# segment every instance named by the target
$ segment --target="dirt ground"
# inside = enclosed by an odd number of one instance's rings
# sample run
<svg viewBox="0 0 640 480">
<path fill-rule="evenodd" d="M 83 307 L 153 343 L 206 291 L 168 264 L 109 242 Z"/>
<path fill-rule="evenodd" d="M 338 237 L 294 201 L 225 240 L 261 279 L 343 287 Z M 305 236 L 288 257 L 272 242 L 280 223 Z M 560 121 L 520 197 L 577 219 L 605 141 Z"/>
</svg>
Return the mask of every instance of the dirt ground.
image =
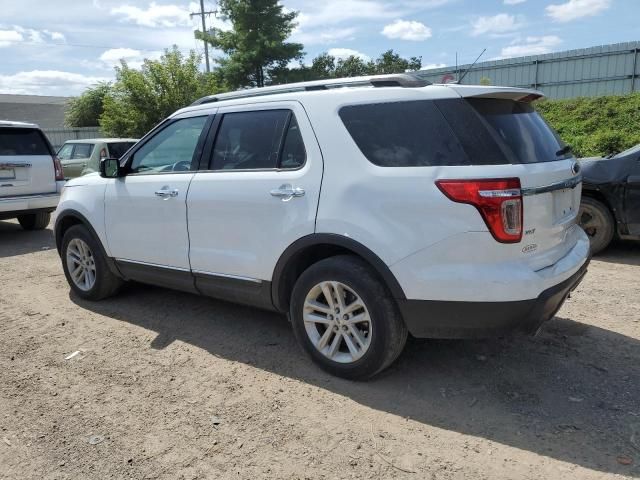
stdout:
<svg viewBox="0 0 640 480">
<path fill-rule="evenodd" d="M 166 479 L 348 478 L 451 479 L 588 479 L 640 477 L 640 244 L 620 244 L 592 262 L 587 278 L 562 309 L 538 336 L 484 341 L 411 341 L 397 364 L 371 382 L 356 383 L 334 378 L 316 369 L 296 345 L 285 318 L 270 313 L 158 288 L 130 284 L 118 297 L 92 304 L 70 295 L 50 231 L 24 232 L 14 222 L 0 222 L 0 478 L 23 479 L 133 478 Z"/>
</svg>

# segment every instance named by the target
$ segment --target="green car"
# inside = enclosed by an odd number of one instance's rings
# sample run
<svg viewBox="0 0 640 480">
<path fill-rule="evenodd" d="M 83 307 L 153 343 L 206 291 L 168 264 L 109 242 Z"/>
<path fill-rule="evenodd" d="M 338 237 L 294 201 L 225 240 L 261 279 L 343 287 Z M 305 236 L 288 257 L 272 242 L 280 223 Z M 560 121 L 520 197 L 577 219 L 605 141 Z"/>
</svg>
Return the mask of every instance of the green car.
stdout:
<svg viewBox="0 0 640 480">
<path fill-rule="evenodd" d="M 65 142 L 58 152 L 57 155 L 61 162 L 63 167 L 65 179 L 73 178 L 93 172 L 99 171 L 99 163 L 102 158 L 119 158 L 132 146 L 137 142 L 137 139 L 107 138 L 92 139 L 72 140 Z"/>
</svg>

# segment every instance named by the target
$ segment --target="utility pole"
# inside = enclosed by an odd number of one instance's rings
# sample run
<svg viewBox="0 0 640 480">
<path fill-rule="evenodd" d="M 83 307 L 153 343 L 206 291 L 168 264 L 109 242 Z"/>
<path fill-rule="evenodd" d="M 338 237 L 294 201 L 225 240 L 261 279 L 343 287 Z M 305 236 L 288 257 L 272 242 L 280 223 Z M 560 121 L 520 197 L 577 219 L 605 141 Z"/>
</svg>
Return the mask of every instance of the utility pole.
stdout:
<svg viewBox="0 0 640 480">
<path fill-rule="evenodd" d="M 194 12 L 190 13 L 190 17 L 196 16 L 200 16 L 202 21 L 202 30 L 203 34 L 207 33 L 205 20 L 205 15 L 216 14 L 217 12 L 216 10 L 210 11 L 205 11 L 204 6 L 204 0 L 200 0 L 200 12 Z M 210 68 L 208 48 L 208 43 L 203 40 L 204 43 L 206 70 L 208 74 L 210 72 Z"/>
</svg>

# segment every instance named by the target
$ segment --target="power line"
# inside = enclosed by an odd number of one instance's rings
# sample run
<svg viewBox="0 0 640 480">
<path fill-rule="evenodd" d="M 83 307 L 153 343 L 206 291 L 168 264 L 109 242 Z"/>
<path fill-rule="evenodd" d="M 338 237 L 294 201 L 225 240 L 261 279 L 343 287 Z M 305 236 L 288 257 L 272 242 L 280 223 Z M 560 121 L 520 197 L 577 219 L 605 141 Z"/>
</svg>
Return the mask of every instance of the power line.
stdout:
<svg viewBox="0 0 640 480">
<path fill-rule="evenodd" d="M 26 45 L 49 46 L 74 47 L 84 48 L 105 49 L 128 49 L 131 47 L 117 46 L 96 45 L 84 44 L 67 43 L 45 42 L 22 41 L 13 43 L 16 45 Z M 136 48 L 133 50 L 153 52 L 157 51 L 157 49 L 141 48 Z"/>
</svg>

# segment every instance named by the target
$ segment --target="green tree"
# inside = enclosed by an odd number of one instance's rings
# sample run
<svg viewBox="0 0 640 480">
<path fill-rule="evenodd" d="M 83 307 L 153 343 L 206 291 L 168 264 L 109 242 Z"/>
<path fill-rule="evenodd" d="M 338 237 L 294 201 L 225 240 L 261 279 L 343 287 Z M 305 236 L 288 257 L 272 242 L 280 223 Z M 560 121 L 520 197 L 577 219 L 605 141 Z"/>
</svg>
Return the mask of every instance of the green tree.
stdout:
<svg viewBox="0 0 640 480">
<path fill-rule="evenodd" d="M 107 82 L 101 82 L 88 88 L 79 96 L 69 101 L 67 109 L 65 113 L 65 124 L 69 127 L 90 127 L 99 125 L 99 119 L 102 114 L 104 100 L 111 90 L 111 84 Z"/>
<path fill-rule="evenodd" d="M 104 101 L 104 110 L 100 118 L 100 125 L 107 134 L 118 136 L 141 136 L 162 120 L 178 109 L 188 105 L 200 97 L 217 93 L 223 89 L 216 75 L 203 73 L 199 69 L 201 58 L 192 51 L 186 58 L 175 45 L 172 49 L 166 50 L 159 60 L 145 59 L 140 71 L 130 68 L 125 61 L 121 61 L 121 66 L 116 67 L 116 80 Z"/>
<path fill-rule="evenodd" d="M 208 32 L 196 32 L 196 37 L 210 43 L 213 47 L 222 51 L 226 55 L 215 60 L 219 63 L 218 71 L 224 81 L 232 88 L 251 86 L 261 87 L 270 82 L 271 73 L 283 73 L 290 61 L 302 59 L 303 55 L 303 44 L 285 42 L 295 26 L 296 12 L 286 12 L 278 0 L 219 0 L 218 7 L 222 17 L 233 25 L 231 30 L 223 30 L 215 27 Z"/>
<path fill-rule="evenodd" d="M 271 77 L 271 83 L 277 84 L 333 78 L 341 78 L 368 75 L 403 73 L 409 71 L 415 71 L 421 69 L 421 57 L 412 57 L 408 59 L 403 58 L 392 50 L 389 50 L 380 55 L 377 59 L 368 61 L 359 56 L 352 56 L 337 59 L 327 53 L 323 53 L 313 59 L 310 67 L 302 64 L 295 68 L 288 68 L 284 66 L 279 69 L 275 69 Z"/>
</svg>

